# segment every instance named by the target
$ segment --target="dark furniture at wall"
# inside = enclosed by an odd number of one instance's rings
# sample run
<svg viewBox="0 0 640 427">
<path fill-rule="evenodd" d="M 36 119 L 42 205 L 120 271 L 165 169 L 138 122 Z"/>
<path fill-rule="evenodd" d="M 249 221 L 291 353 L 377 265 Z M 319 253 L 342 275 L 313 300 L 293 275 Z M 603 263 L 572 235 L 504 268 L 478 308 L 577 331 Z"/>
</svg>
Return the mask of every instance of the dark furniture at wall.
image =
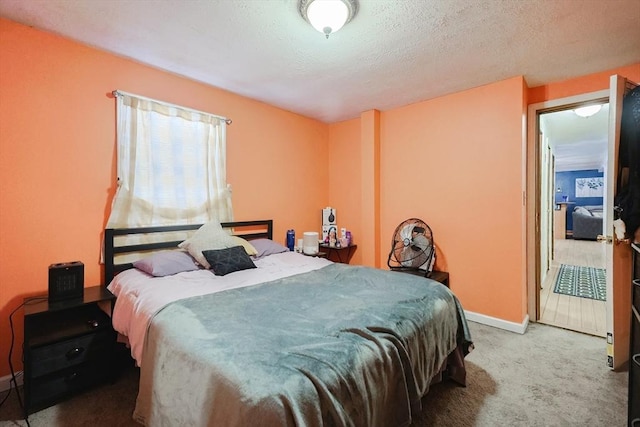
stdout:
<svg viewBox="0 0 640 427">
<path fill-rule="evenodd" d="M 322 251 L 319 252 L 315 254 L 307 254 L 303 252 L 300 252 L 302 255 L 314 257 L 323 258 L 327 258 L 327 253 Z"/>
<path fill-rule="evenodd" d="M 603 225 L 602 206 L 576 206 L 572 213 L 572 234 L 574 239 L 597 240 L 597 236 L 603 234 Z"/>
<path fill-rule="evenodd" d="M 631 427 L 640 427 L 640 244 L 632 244 L 633 260 L 632 305 L 630 343 L 628 406 L 628 425 Z"/>
<path fill-rule="evenodd" d="M 413 268 L 395 268 L 391 271 L 406 273 L 419 276 L 425 277 L 439 282 L 449 288 L 449 273 L 447 272 L 434 270 L 427 274 L 425 274 L 425 271 Z"/>
<path fill-rule="evenodd" d="M 105 305 L 107 310 L 111 310 L 116 297 L 102 286 L 84 288 L 84 298 L 65 300 L 50 304 L 45 296 L 39 300 L 35 298 L 25 299 L 24 332 L 24 372 L 25 416 L 29 414 L 53 405 L 83 390 L 112 378 L 116 334 L 112 327 L 111 319 L 98 305 Z"/>
<path fill-rule="evenodd" d="M 344 263 L 348 264 L 353 254 L 357 248 L 357 244 L 354 244 L 342 247 L 332 247 L 327 244 L 319 244 L 320 252 L 326 253 L 328 259 L 335 262 Z"/>
</svg>

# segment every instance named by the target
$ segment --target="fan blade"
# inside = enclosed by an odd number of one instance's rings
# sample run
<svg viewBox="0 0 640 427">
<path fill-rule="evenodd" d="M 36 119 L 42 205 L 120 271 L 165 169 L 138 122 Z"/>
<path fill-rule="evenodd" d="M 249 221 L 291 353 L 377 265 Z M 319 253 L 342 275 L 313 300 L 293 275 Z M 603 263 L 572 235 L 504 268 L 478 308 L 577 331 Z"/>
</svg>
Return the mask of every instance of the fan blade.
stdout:
<svg viewBox="0 0 640 427">
<path fill-rule="evenodd" d="M 406 225 L 401 229 L 400 234 L 403 240 L 408 239 L 410 240 L 412 237 L 412 232 L 414 227 L 414 223 L 411 223 Z"/>
</svg>

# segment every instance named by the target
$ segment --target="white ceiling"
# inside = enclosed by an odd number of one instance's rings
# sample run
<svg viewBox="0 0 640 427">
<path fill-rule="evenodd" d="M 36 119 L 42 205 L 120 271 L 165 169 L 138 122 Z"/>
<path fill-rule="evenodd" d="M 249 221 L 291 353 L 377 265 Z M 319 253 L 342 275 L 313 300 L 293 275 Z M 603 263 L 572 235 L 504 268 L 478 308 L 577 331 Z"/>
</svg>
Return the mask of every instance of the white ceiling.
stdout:
<svg viewBox="0 0 640 427">
<path fill-rule="evenodd" d="M 607 156 L 609 104 L 603 104 L 602 109 L 593 116 L 586 118 L 578 116 L 571 110 L 558 111 L 541 115 L 540 120 L 540 126 L 545 139 L 549 144 L 555 157 L 555 171 L 588 170 L 592 169 L 603 170 L 606 166 Z"/>
<path fill-rule="evenodd" d="M 640 62 L 640 0 L 360 0 L 358 13 L 352 21 L 328 39 L 316 31 L 298 14 L 298 0 L 0 0 L 0 16 L 61 35 L 122 56 L 328 123 L 354 118 L 371 109 L 386 110 L 521 75 L 531 87 Z"/>
</svg>

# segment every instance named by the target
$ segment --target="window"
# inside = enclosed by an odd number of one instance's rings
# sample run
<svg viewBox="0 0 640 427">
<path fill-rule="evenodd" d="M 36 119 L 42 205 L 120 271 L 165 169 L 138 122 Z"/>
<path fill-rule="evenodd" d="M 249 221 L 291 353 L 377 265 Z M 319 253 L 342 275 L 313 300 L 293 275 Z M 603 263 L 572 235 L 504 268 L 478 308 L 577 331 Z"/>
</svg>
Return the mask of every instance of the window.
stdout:
<svg viewBox="0 0 640 427">
<path fill-rule="evenodd" d="M 195 223 L 204 223 L 214 218 L 221 222 L 233 220 L 231 194 L 226 182 L 226 119 L 221 117 L 121 92 L 115 92 L 117 99 L 117 162 L 118 184 L 108 224 L 108 228 L 114 228 Z"/>
</svg>

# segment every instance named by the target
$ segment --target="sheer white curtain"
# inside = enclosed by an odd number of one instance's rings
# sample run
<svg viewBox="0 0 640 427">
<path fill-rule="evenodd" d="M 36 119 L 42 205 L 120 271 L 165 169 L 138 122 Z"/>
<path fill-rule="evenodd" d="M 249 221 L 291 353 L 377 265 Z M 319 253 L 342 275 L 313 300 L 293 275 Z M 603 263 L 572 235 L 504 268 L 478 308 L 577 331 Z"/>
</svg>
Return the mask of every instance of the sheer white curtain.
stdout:
<svg viewBox="0 0 640 427">
<path fill-rule="evenodd" d="M 211 219 L 216 219 L 221 222 L 233 220 L 231 193 L 226 181 L 226 123 L 224 118 L 128 94 L 117 92 L 117 163 L 118 185 L 107 227 L 115 228 L 198 223 L 205 223 Z"/>
</svg>

